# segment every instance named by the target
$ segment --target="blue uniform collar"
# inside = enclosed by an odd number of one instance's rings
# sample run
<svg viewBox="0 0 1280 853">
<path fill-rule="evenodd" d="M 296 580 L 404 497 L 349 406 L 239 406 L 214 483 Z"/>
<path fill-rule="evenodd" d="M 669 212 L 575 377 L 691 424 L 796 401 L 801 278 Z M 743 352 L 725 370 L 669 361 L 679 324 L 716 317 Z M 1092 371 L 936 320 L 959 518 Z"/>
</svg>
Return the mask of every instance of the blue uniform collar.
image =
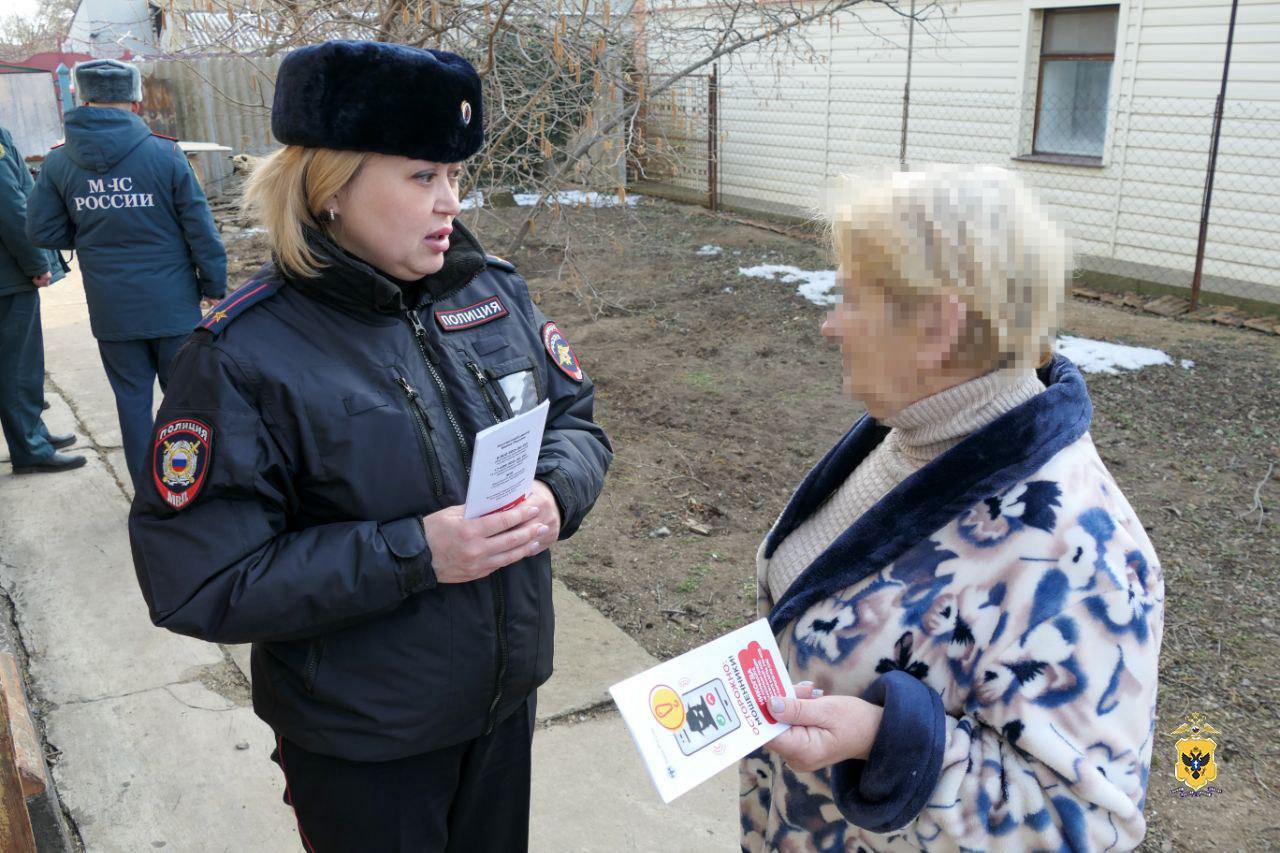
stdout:
<svg viewBox="0 0 1280 853">
<path fill-rule="evenodd" d="M 438 272 L 412 284 L 415 292 L 407 304 L 405 283 L 399 282 L 361 259 L 349 254 L 320 232 L 310 229 L 306 231 L 308 243 L 324 265 L 318 276 L 311 278 L 289 278 L 289 283 L 309 296 L 330 304 L 361 319 L 384 318 L 419 306 L 422 300 L 437 301 L 469 284 L 486 266 L 485 255 L 479 243 L 466 227 L 455 220 L 453 238 L 445 256 L 445 266 Z"/>
<path fill-rule="evenodd" d="M 853 523 L 798 577 L 768 615 L 775 634 L 812 605 L 893 562 L 904 552 L 979 501 L 1005 491 L 1043 466 L 1051 457 L 1087 432 L 1093 410 L 1081 372 L 1070 360 L 1057 355 L 1039 374 L 1047 390 L 1007 413 L 936 458 L 902 482 Z M 823 458 L 804 479 L 766 540 L 764 556 L 770 558 L 784 539 L 809 517 L 887 435 L 889 429 L 865 415 Z"/>
</svg>

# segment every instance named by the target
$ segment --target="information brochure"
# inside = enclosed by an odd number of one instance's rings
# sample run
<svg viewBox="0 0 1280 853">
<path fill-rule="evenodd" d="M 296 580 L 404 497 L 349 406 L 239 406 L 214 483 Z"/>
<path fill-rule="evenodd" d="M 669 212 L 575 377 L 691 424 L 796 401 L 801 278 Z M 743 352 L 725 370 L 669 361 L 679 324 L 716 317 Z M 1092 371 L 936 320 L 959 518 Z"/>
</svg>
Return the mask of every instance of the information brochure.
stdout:
<svg viewBox="0 0 1280 853">
<path fill-rule="evenodd" d="M 537 407 L 479 432 L 475 440 L 464 517 L 473 519 L 514 506 L 522 501 L 531 493 L 550 401 L 543 401 Z"/>
<path fill-rule="evenodd" d="M 667 803 L 728 767 L 790 727 L 776 721 L 768 712 L 768 700 L 775 696 L 794 696 L 794 691 L 767 621 L 762 619 L 612 686 L 609 690 L 628 727 L 662 800 Z"/>
</svg>

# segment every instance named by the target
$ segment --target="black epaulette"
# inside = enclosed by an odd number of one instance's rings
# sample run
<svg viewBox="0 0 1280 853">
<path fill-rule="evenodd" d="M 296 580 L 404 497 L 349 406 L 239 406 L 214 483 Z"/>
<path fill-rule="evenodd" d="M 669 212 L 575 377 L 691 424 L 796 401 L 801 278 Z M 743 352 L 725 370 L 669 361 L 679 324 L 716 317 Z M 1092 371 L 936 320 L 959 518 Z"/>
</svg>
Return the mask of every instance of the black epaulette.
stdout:
<svg viewBox="0 0 1280 853">
<path fill-rule="evenodd" d="M 216 335 L 228 326 L 232 320 L 244 313 L 250 307 L 268 298 L 278 291 L 283 283 L 282 277 L 275 273 L 274 268 L 268 266 L 267 270 L 262 270 L 249 281 L 216 304 L 197 326 Z"/>
<path fill-rule="evenodd" d="M 486 255 L 485 259 L 487 264 L 510 273 L 516 273 L 516 268 L 510 262 L 498 257 L 491 255 Z"/>
</svg>

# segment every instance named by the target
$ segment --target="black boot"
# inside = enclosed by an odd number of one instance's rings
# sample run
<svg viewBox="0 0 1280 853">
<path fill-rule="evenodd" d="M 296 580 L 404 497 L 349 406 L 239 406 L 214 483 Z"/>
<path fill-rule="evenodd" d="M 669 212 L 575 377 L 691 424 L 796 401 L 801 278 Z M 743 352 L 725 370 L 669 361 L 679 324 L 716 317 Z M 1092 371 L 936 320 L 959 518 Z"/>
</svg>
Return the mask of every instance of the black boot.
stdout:
<svg viewBox="0 0 1280 853">
<path fill-rule="evenodd" d="M 52 456 L 36 464 L 25 466 L 13 466 L 13 474 L 18 475 L 41 473 L 51 473 L 70 470 L 84 466 L 87 460 L 84 456 L 60 453 L 55 451 Z"/>
<path fill-rule="evenodd" d="M 77 440 L 77 436 L 73 433 L 70 434 L 60 435 L 51 434 L 46 437 L 50 444 L 57 450 L 69 447 L 75 444 Z"/>
</svg>

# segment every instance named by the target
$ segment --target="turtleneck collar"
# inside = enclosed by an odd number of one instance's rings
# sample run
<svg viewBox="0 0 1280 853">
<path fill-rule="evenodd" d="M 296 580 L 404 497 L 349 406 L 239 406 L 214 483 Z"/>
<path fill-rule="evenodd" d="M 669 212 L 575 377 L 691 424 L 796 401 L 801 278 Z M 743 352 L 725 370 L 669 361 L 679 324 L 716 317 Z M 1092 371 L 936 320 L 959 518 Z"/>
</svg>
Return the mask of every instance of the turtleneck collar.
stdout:
<svg viewBox="0 0 1280 853">
<path fill-rule="evenodd" d="M 1093 409 L 1080 371 L 1067 359 L 1057 354 L 1040 372 L 1042 392 L 973 433 L 898 485 L 835 540 L 788 589 L 769 614 L 771 628 L 777 633 L 816 601 L 850 585 L 894 561 L 914 545 L 955 518 L 957 512 L 1008 489 L 1036 472 L 1058 453 L 1082 437 L 1088 430 Z M 803 480 L 767 538 L 763 556 L 770 559 L 782 541 L 799 527 L 886 437 L 885 426 L 866 415 L 833 447 Z"/>
<path fill-rule="evenodd" d="M 419 305 L 423 300 L 435 301 L 444 298 L 469 283 L 486 266 L 485 254 L 477 239 L 462 223 L 454 221 L 450 247 L 444 255 L 445 263 L 441 270 L 416 282 L 401 282 L 344 250 L 323 233 L 312 229 L 306 231 L 308 244 L 324 266 L 316 278 L 288 278 L 289 283 L 315 298 L 358 316 L 395 314 Z"/>
<path fill-rule="evenodd" d="M 926 462 L 1045 390 L 1034 369 L 998 370 L 949 388 L 915 402 L 898 413 L 881 421 L 892 430 L 886 438 L 889 447 L 911 458 Z"/>
</svg>

